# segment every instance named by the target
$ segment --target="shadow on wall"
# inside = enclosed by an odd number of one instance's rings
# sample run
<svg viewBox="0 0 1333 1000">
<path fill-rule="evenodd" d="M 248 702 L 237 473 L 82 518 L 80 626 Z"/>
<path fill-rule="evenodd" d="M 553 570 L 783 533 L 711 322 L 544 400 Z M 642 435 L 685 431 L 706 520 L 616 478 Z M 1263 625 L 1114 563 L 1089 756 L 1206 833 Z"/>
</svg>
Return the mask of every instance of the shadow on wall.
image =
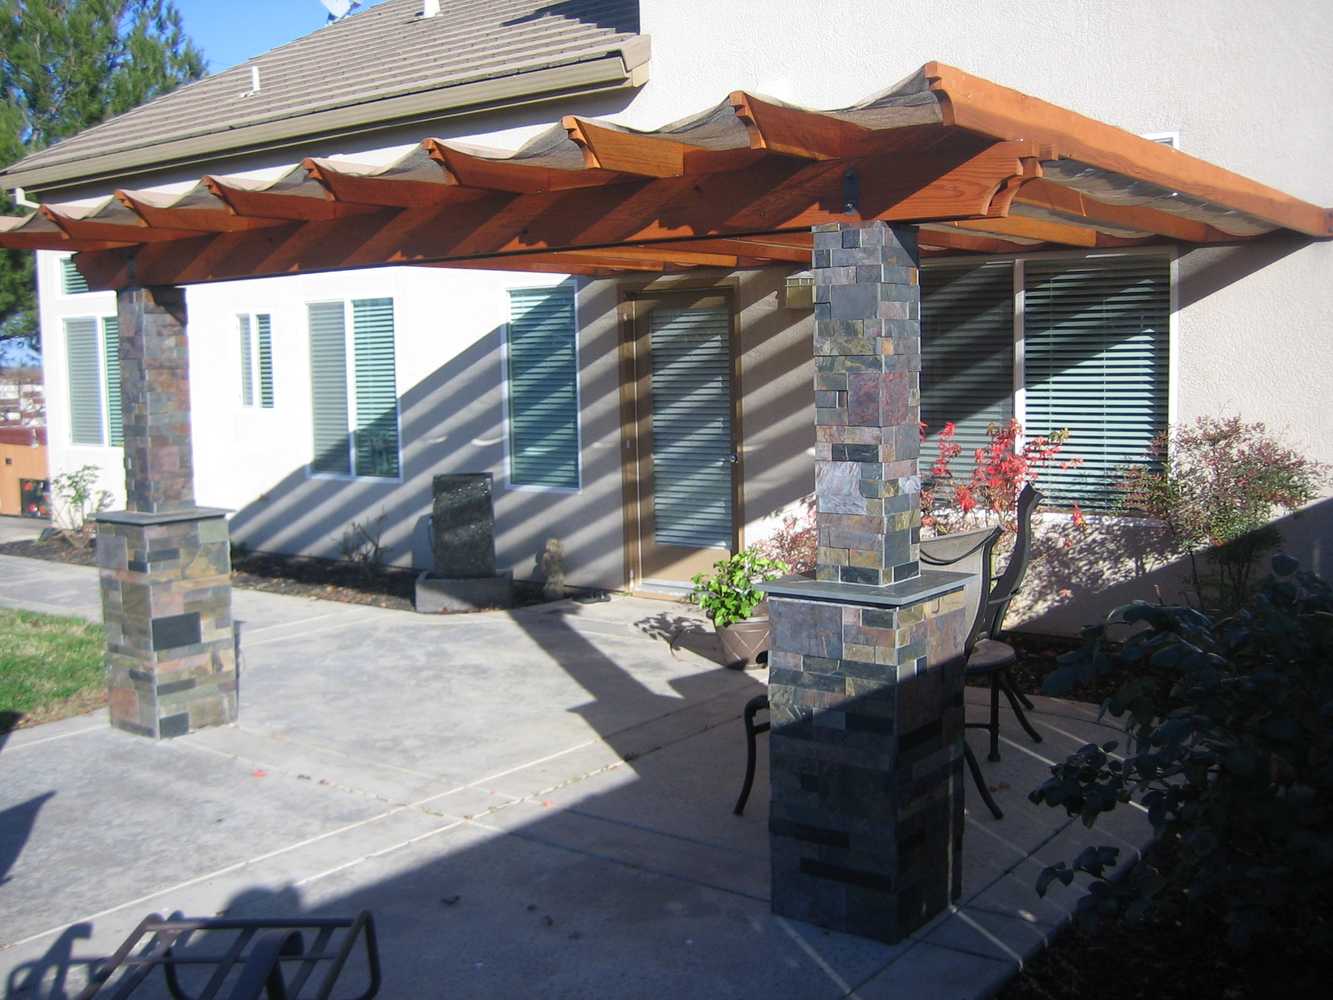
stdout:
<svg viewBox="0 0 1333 1000">
<path fill-rule="evenodd" d="M 1039 534 L 1024 590 L 1027 600 L 1020 596 L 1009 616 L 1008 624 L 1021 630 L 1055 634 L 1076 634 L 1081 627 L 1101 621 L 1112 609 L 1135 600 L 1173 604 L 1186 603 L 1191 594 L 1189 560 L 1171 555 L 1164 529 L 1139 523 L 1118 523 L 1112 520 L 1093 523 L 1085 534 L 1063 519 L 1057 524 L 1047 523 Z M 1273 523 L 1282 536 L 1281 550 L 1297 559 L 1304 568 L 1327 578 L 1333 573 L 1333 497 L 1316 502 Z"/>
<path fill-rule="evenodd" d="M 541 6 L 527 14 L 501 22 L 505 27 L 539 20 L 548 17 L 559 17 L 621 33 L 637 34 L 640 30 L 639 0 L 559 0 Z"/>
<path fill-rule="evenodd" d="M 432 565 L 427 519 L 432 505 L 431 480 L 438 473 L 492 472 L 495 481 L 497 554 L 500 568 L 512 568 L 519 579 L 537 576 L 546 541 L 558 537 L 567 555 L 567 572 L 573 585 L 618 587 L 624 584 L 619 363 L 619 283 L 611 281 L 579 282 L 582 487 L 577 494 L 509 488 L 507 481 L 502 359 L 504 327 L 492 329 L 399 396 L 402 481 L 311 477 L 304 466 L 293 470 L 236 513 L 230 523 L 233 539 L 255 550 L 340 557 L 340 541 L 354 523 L 372 524 L 382 516 L 385 562 L 425 569 Z M 809 494 L 813 484 L 813 372 L 808 315 L 779 307 L 779 294 L 788 269 L 772 268 L 740 273 L 734 284 L 739 323 L 746 494 L 742 522 L 759 519 Z M 715 273 L 696 276 L 704 282 L 726 276 Z M 424 335 L 427 331 L 411 330 L 400 335 Z"/>
</svg>

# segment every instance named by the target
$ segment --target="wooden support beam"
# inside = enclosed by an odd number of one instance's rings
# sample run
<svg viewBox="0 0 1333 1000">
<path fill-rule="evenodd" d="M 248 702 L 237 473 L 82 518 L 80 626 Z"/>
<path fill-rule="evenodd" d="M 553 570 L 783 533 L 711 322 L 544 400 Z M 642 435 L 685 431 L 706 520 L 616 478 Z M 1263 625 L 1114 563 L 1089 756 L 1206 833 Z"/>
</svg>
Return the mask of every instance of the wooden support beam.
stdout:
<svg viewBox="0 0 1333 1000">
<path fill-rule="evenodd" d="M 958 230 L 950 230 L 946 231 L 932 227 L 922 226 L 919 230 L 919 242 L 923 248 L 933 248 L 946 252 L 962 251 L 972 253 L 997 255 L 1030 252 L 1041 247 L 1037 245 L 1015 243 L 991 237 L 968 233 Z"/>
<path fill-rule="evenodd" d="M 94 218 L 80 218 L 43 204 L 38 210 L 43 216 L 55 224 L 71 239 L 89 242 L 150 243 L 170 242 L 198 235 L 194 230 L 155 228 L 140 220 L 129 222 L 104 221 Z"/>
<path fill-rule="evenodd" d="M 1234 241 L 1235 237 L 1211 226 L 1162 211 L 1145 207 L 1112 205 L 1094 200 L 1072 189 L 1048 180 L 1038 178 L 1023 182 L 1012 201 L 1015 206 L 1027 206 L 1074 220 L 1079 219 L 1091 224 L 1144 232 L 1193 243 L 1202 243 Z"/>
<path fill-rule="evenodd" d="M 746 127 L 752 148 L 812 160 L 842 159 L 868 155 L 875 150 L 876 131 L 827 115 L 772 103 L 741 91 L 734 91 L 729 98 L 736 115 Z"/>
<path fill-rule="evenodd" d="M 1099 235 L 1094 229 L 1021 217 L 1010 217 L 971 221 L 960 221 L 942 224 L 958 229 L 993 236 L 998 238 L 1015 237 L 1034 241 L 1089 248 L 1098 246 Z"/>
<path fill-rule="evenodd" d="M 851 161 L 809 161 L 777 156 L 762 158 L 748 170 L 618 184 L 612 189 L 586 188 L 526 195 L 492 194 L 468 202 L 427 210 L 372 209 L 353 218 L 335 218 L 141 248 L 135 256 L 135 281 L 144 284 L 188 284 L 237 278 L 486 257 L 510 253 L 598 248 L 700 238 L 750 238 L 757 233 L 806 231 L 797 238 L 807 242 L 811 225 L 856 219 L 908 222 L 986 217 L 993 197 L 1011 177 L 1023 174 L 1020 159 L 1031 151 L 1027 144 L 997 144 L 977 152 L 956 151 L 931 157 L 891 154 Z M 82 264 L 94 287 L 118 287 L 130 281 L 127 258 L 114 255 Z M 860 177 L 859 213 L 846 214 L 844 176 L 850 168 Z"/>
<path fill-rule="evenodd" d="M 600 249 L 579 249 L 562 251 L 562 256 L 568 255 L 610 261 L 636 261 L 654 263 L 660 266 L 669 263 L 678 265 L 734 268 L 737 264 L 738 255 L 711 252 L 685 244 L 660 243 L 643 246 L 622 246 Z"/>
<path fill-rule="evenodd" d="M 586 167 L 641 177 L 674 178 L 742 169 L 763 157 L 763 151 L 749 148 L 722 150 L 712 150 L 688 145 L 672 139 L 646 134 L 616 130 L 573 116 L 567 116 L 561 120 L 571 139 L 583 150 Z"/>
<path fill-rule="evenodd" d="M 457 149 L 432 138 L 422 142 L 431 158 L 443 167 L 451 183 L 469 188 L 518 194 L 536 194 L 587 187 L 598 187 L 626 178 L 608 171 L 583 169 L 579 170 L 560 169 L 508 159 L 498 159 L 481 156 Z"/>
<path fill-rule="evenodd" d="M 767 242 L 775 237 L 761 237 L 737 239 L 712 239 L 646 244 L 645 249 L 663 249 L 706 252 L 773 261 L 811 265 L 811 247 L 801 247 L 787 243 Z"/>
<path fill-rule="evenodd" d="M 114 195 L 121 203 L 134 212 L 150 227 L 166 230 L 181 230 L 199 232 L 241 232 L 281 225 L 286 220 L 236 215 L 225 203 L 219 202 L 215 208 L 163 206 L 154 203 L 146 197 L 133 191 L 117 190 Z"/>
<path fill-rule="evenodd" d="M 420 209 L 439 207 L 447 201 L 465 200 L 476 196 L 473 192 L 461 189 L 441 164 L 438 181 L 382 177 L 340 170 L 329 161 L 306 157 L 301 163 L 308 175 L 322 186 L 336 202 L 384 207 Z"/>
<path fill-rule="evenodd" d="M 1314 205 L 1195 157 L 938 62 L 930 62 L 922 69 L 941 106 L 945 122 L 1001 141 L 1022 138 L 1043 147 L 1042 160 L 1071 159 L 1233 209 L 1278 226 L 1321 237 L 1333 236 L 1333 221 L 1327 208 Z"/>
<path fill-rule="evenodd" d="M 666 269 L 663 264 L 644 261 L 628 261 L 610 262 L 594 256 L 573 256 L 567 252 L 548 254 L 516 254 L 487 258 L 478 258 L 433 262 L 425 266 L 441 268 L 576 275 L 594 277 L 611 277 L 623 272 L 661 273 Z"/>
<path fill-rule="evenodd" d="M 315 197 L 263 190 L 253 190 L 214 176 L 206 176 L 201 180 L 213 195 L 223 201 L 238 215 L 305 222 L 319 222 L 342 219 L 375 212 L 374 206 L 341 203 L 332 200 L 331 196 Z"/>
</svg>

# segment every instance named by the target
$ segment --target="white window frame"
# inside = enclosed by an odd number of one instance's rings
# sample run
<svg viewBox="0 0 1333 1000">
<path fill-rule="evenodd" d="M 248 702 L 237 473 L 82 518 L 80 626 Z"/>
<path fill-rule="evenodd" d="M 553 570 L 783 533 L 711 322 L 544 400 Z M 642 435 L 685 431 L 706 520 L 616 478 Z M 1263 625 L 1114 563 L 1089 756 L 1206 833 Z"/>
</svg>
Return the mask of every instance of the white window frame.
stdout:
<svg viewBox="0 0 1333 1000">
<path fill-rule="evenodd" d="M 1179 253 L 1177 246 L 1169 245 L 1090 253 L 1076 250 L 1041 251 L 1015 255 L 979 255 L 938 259 L 921 262 L 922 269 L 974 267 L 994 263 L 1009 263 L 1014 275 L 1014 299 L 1013 412 L 1021 427 L 1026 428 L 1024 316 L 1025 281 L 1025 262 L 1033 260 L 1091 261 L 1153 256 L 1167 258 L 1169 263 L 1167 409 L 1167 429 L 1174 427 L 1178 420 L 1179 374 L 1178 328 L 1178 275 Z M 1025 434 L 1016 438 L 1016 445 L 1021 448 L 1027 439 Z"/>
<path fill-rule="evenodd" d="M 261 378 L 261 370 L 259 344 L 259 327 L 258 320 L 261 315 L 269 316 L 270 326 L 270 343 L 272 338 L 273 310 L 254 312 L 239 312 L 235 314 L 238 321 L 243 318 L 248 321 L 248 328 L 250 359 L 250 374 L 252 390 L 252 401 L 247 404 L 244 399 L 243 380 L 237 388 L 239 404 L 244 411 L 252 410 L 260 412 L 276 410 L 276 384 L 274 388 L 274 406 L 264 407 L 262 401 L 263 396 Z M 243 357 L 238 357 L 238 372 L 242 373 Z"/>
<path fill-rule="evenodd" d="M 510 407 L 510 380 L 509 376 L 511 320 L 506 319 L 501 347 L 501 375 L 502 435 L 504 480 L 503 487 L 506 491 L 577 495 L 583 492 L 582 466 L 583 452 L 582 430 L 583 416 L 581 392 L 581 355 L 579 301 L 580 286 L 576 281 L 573 286 L 573 310 L 576 418 L 576 471 L 579 485 L 575 488 L 513 483 Z M 511 286 L 504 290 L 506 311 L 512 310 L 511 292 L 559 288 L 574 279 L 567 279 L 553 284 Z"/>
<path fill-rule="evenodd" d="M 348 417 L 347 440 L 350 474 L 320 472 L 313 469 L 313 453 L 306 465 L 307 479 L 388 484 L 402 484 L 405 480 L 401 412 L 401 396 L 398 390 L 397 352 L 398 334 L 398 299 L 392 295 L 358 295 L 357 300 L 387 298 L 394 302 L 394 362 L 395 402 L 394 406 L 398 472 L 395 477 L 360 475 L 357 470 L 355 437 L 358 412 L 358 402 L 355 385 L 356 370 L 355 333 L 353 326 L 353 299 L 316 299 L 305 302 L 307 319 L 306 337 L 307 373 L 310 367 L 309 346 L 308 306 L 320 304 L 341 304 L 343 308 L 345 373 Z M 311 390 L 311 407 L 313 411 L 313 384 Z M 256 382 L 256 399 L 260 393 Z"/>
</svg>

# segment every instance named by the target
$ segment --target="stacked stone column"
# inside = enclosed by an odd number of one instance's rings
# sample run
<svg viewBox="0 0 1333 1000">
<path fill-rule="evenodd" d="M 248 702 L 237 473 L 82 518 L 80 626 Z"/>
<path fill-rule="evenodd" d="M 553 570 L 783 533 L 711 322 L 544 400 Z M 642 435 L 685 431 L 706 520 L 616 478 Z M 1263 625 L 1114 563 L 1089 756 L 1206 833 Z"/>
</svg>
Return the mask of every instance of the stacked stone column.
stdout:
<svg viewBox="0 0 1333 1000">
<path fill-rule="evenodd" d="M 915 229 L 874 222 L 816 227 L 814 235 L 816 490 L 819 549 L 815 579 L 793 578 L 768 587 L 773 634 L 770 658 L 772 907 L 776 913 L 886 941 L 898 941 L 947 907 L 961 893 L 963 648 L 968 623 L 960 574 L 919 571 L 919 433 L 920 307 Z"/>
<path fill-rule="evenodd" d="M 127 510 L 98 514 L 97 552 L 106 635 L 111 725 L 152 738 L 176 737 L 203 727 L 235 721 L 237 713 L 237 674 L 231 606 L 229 538 L 224 511 L 194 505 L 185 291 L 177 288 L 145 288 L 118 291 L 120 357 Z"/>
</svg>

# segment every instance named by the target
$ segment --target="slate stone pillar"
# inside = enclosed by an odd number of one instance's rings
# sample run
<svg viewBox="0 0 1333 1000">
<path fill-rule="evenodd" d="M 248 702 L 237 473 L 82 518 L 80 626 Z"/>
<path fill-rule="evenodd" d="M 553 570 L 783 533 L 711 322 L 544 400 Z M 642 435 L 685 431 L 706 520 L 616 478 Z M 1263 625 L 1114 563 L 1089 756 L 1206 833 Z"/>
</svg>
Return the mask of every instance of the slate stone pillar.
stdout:
<svg viewBox="0 0 1333 1000">
<path fill-rule="evenodd" d="M 919 571 L 919 429 L 920 309 L 915 229 L 875 223 L 817 226 L 814 235 L 818 563 L 814 578 L 791 578 L 768 586 L 772 637 L 770 657 L 772 909 L 779 914 L 890 942 L 901 939 L 947 907 L 961 892 L 963 677 L 962 649 L 967 627 L 962 574 Z"/>
<path fill-rule="evenodd" d="M 237 713 L 237 677 L 231 608 L 229 540 L 224 510 L 197 507 L 194 502 L 185 299 L 183 288 L 161 287 L 118 291 L 121 383 L 127 510 L 98 514 L 97 551 L 106 634 L 111 725 L 155 739 L 178 736 L 203 727 L 235 721 Z"/>
</svg>

